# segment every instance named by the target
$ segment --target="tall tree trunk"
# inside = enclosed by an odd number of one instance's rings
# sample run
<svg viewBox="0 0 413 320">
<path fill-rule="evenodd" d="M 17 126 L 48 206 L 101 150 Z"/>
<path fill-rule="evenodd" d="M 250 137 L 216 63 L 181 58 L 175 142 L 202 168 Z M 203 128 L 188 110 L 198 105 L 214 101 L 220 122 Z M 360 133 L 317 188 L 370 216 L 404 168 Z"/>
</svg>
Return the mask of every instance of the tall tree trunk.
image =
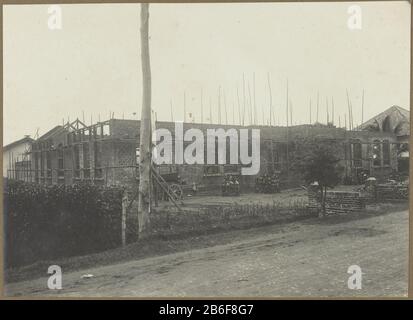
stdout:
<svg viewBox="0 0 413 320">
<path fill-rule="evenodd" d="M 149 3 L 141 3 L 141 26 L 140 30 L 141 34 L 141 53 L 143 84 L 143 92 L 142 107 L 140 127 L 140 150 L 139 173 L 140 173 L 139 188 L 138 222 L 139 224 L 139 238 L 144 238 L 149 234 L 150 220 L 150 189 L 151 161 L 151 72 L 150 67 L 149 44 L 148 33 L 149 7 Z"/>
</svg>

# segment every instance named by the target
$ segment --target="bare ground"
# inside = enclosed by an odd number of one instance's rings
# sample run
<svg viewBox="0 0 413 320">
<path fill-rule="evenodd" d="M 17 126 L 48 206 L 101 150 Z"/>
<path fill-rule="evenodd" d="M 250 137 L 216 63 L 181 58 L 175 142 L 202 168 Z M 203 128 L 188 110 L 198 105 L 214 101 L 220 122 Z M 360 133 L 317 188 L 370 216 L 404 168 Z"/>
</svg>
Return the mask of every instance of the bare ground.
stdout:
<svg viewBox="0 0 413 320">
<path fill-rule="evenodd" d="M 45 276 L 32 280 L 10 283 L 6 287 L 6 294 L 10 296 L 90 296 L 179 297 L 240 296 L 245 297 L 310 296 L 403 296 L 407 295 L 408 271 L 408 210 L 391 211 L 391 205 L 385 213 L 375 213 L 374 209 L 355 217 L 335 217 L 322 220 L 314 219 L 247 230 L 239 230 L 216 235 L 211 235 L 212 239 L 204 238 L 209 247 L 201 248 L 75 271 L 67 271 L 63 266 L 63 289 L 58 291 L 47 289 L 47 281 L 46 268 L 44 272 Z M 347 270 L 349 266 L 355 264 L 361 267 L 363 274 L 361 290 L 350 290 L 347 286 L 348 277 Z M 89 280 L 80 278 L 85 274 L 94 274 Z M 195 238 L 193 247 L 200 247 Z"/>
</svg>

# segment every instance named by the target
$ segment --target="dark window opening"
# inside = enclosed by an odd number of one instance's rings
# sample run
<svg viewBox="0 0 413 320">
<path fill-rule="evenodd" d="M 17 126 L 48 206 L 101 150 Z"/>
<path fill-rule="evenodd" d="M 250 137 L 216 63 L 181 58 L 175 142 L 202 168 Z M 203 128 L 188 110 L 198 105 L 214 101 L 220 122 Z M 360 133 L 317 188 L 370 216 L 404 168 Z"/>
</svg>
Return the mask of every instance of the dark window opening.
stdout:
<svg viewBox="0 0 413 320">
<path fill-rule="evenodd" d="M 103 177 L 102 163 L 101 158 L 102 158 L 102 154 L 101 143 L 95 142 L 94 143 L 94 155 L 95 171 L 94 176 L 95 174 L 95 179 L 99 179 Z"/>
<path fill-rule="evenodd" d="M 49 150 L 46 155 L 46 159 L 47 173 L 47 177 L 50 178 L 52 177 L 51 159 L 51 153 Z"/>
<path fill-rule="evenodd" d="M 76 178 L 80 178 L 80 160 L 79 145 L 75 145 L 74 148 L 74 177 Z"/>
<path fill-rule="evenodd" d="M 45 160 L 44 153 L 42 150 L 40 153 L 40 177 L 43 178 L 44 178 L 45 174 L 44 175 L 45 165 Z"/>
<path fill-rule="evenodd" d="M 383 143 L 383 165 L 387 166 L 390 165 L 390 144 L 388 140 L 385 140 Z"/>
<path fill-rule="evenodd" d="M 60 178 L 64 178 L 64 154 L 62 145 L 59 145 L 57 151 L 58 170 L 58 177 Z"/>
<path fill-rule="evenodd" d="M 358 141 L 354 143 L 353 144 L 353 162 L 355 167 L 362 167 L 362 144 Z"/>
<path fill-rule="evenodd" d="M 83 165 L 84 179 L 89 179 L 90 177 L 90 157 L 89 144 L 87 143 L 83 143 Z"/>
<path fill-rule="evenodd" d="M 381 166 L 381 145 L 380 141 L 376 140 L 375 140 L 373 144 L 372 156 L 373 160 L 373 165 L 376 166 Z"/>
</svg>

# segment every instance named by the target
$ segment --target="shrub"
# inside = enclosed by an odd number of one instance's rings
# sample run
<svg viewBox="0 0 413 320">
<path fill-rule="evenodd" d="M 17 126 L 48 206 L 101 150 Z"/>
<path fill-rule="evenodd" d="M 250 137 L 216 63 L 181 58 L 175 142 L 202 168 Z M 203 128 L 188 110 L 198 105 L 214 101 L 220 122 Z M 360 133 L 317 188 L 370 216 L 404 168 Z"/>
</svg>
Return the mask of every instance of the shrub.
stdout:
<svg viewBox="0 0 413 320">
<path fill-rule="evenodd" d="M 51 259 L 64 256 L 79 255 L 115 247 L 121 243 L 121 200 L 124 189 L 117 187 L 103 187 L 86 184 L 78 184 L 70 186 L 59 185 L 45 186 L 19 181 L 8 180 L 4 186 L 4 210 L 5 260 L 7 268 L 31 263 L 38 260 Z"/>
</svg>

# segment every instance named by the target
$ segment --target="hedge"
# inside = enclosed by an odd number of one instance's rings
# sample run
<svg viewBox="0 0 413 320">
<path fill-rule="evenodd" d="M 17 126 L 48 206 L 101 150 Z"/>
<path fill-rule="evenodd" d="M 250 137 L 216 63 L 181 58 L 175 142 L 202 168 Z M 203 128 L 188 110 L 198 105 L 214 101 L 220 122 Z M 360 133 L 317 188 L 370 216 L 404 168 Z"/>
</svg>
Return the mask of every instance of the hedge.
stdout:
<svg viewBox="0 0 413 320">
<path fill-rule="evenodd" d="M 5 257 L 6 267 L 14 267 L 28 264 L 40 260 L 48 260 L 60 257 L 86 254 L 112 248 L 121 244 L 121 217 L 123 188 L 117 187 L 104 187 L 87 184 L 78 184 L 70 186 L 60 185 L 44 186 L 20 181 L 6 180 L 3 188 L 4 196 L 4 213 Z"/>
</svg>

